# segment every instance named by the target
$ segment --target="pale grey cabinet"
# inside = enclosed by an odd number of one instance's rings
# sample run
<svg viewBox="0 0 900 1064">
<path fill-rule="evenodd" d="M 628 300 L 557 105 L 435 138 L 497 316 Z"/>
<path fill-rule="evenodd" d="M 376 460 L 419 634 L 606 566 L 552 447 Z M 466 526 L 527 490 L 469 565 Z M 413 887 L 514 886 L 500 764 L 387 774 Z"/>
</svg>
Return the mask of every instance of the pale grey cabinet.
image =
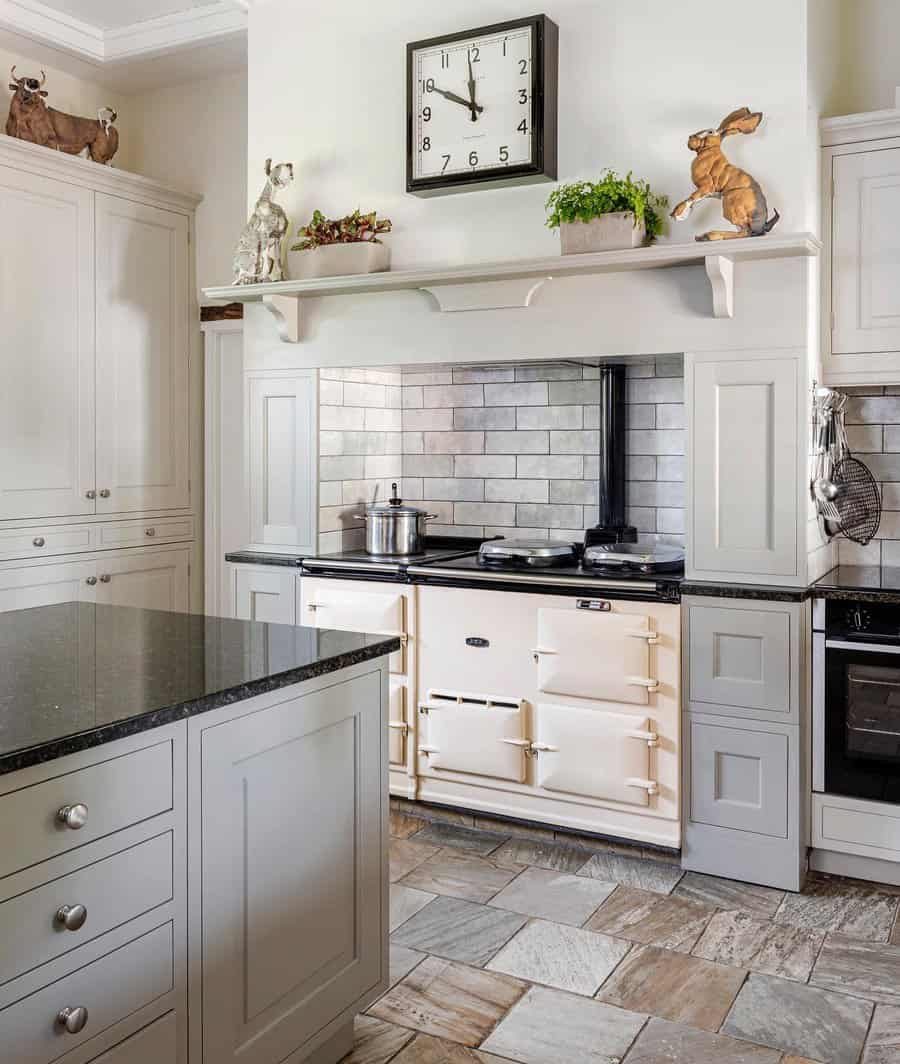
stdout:
<svg viewBox="0 0 900 1064">
<path fill-rule="evenodd" d="M 384 989 L 387 958 L 387 659 L 380 659 L 299 688 L 290 688 L 195 718 L 188 723 L 192 816 L 201 852 L 190 857 L 195 886 L 191 906 L 200 943 L 202 1025 L 192 1032 L 191 1064 L 220 1064 L 250 1060 L 257 1064 L 277 1064 L 297 1052 L 298 1061 L 339 1030 Z"/>
<path fill-rule="evenodd" d="M 793 890 L 801 887 L 807 864 L 808 824 L 804 798 L 806 792 L 805 737 L 802 709 L 809 694 L 805 677 L 806 646 L 801 637 L 804 603 L 685 596 L 683 603 L 685 689 L 685 818 L 682 863 L 688 869 Z"/>
</svg>

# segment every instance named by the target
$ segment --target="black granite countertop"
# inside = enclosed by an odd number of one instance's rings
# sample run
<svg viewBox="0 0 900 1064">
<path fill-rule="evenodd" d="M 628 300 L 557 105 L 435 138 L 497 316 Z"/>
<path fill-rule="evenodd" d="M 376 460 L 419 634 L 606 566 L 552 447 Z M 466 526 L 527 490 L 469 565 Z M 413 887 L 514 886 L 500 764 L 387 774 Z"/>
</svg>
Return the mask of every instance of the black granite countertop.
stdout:
<svg viewBox="0 0 900 1064">
<path fill-rule="evenodd" d="M 74 602 L 0 614 L 0 775 L 233 703 L 391 653 L 401 647 L 399 638 Z"/>
<path fill-rule="evenodd" d="M 247 551 L 237 551 L 224 554 L 226 562 L 260 565 L 268 565 L 292 567 L 299 567 L 303 561 L 303 556 L 297 555 L 274 554 L 265 552 Z"/>
<path fill-rule="evenodd" d="M 683 580 L 681 584 L 681 595 L 689 595 L 763 601 L 802 602 L 809 596 L 809 590 L 806 586 L 790 587 L 733 583 L 722 583 L 707 581 Z"/>
<path fill-rule="evenodd" d="M 872 566 L 838 566 L 826 574 L 810 587 L 810 594 L 814 597 L 835 600 L 849 600 L 900 604 L 900 568 Z"/>
</svg>

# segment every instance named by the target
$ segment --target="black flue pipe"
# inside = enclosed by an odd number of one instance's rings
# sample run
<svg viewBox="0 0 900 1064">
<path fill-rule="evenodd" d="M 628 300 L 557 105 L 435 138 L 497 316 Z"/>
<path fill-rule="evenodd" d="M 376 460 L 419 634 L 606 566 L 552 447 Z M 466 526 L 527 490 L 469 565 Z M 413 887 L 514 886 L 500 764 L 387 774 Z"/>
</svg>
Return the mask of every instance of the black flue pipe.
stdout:
<svg viewBox="0 0 900 1064">
<path fill-rule="evenodd" d="M 625 394 L 626 383 L 624 366 L 605 366 L 600 369 L 600 390 L 599 515 L 598 525 L 586 532 L 585 545 L 600 543 L 636 542 L 637 530 L 625 522 L 626 508 L 626 430 L 627 424 Z"/>
</svg>

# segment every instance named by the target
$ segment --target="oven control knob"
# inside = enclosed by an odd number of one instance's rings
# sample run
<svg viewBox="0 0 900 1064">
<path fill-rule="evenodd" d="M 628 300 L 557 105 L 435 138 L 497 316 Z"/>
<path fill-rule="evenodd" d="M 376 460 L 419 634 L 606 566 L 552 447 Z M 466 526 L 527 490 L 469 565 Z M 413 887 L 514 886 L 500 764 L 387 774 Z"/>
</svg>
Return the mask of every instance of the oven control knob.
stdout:
<svg viewBox="0 0 900 1064">
<path fill-rule="evenodd" d="M 857 605 L 847 611 L 846 618 L 847 627 L 854 631 L 865 631 L 869 629 L 871 625 L 871 615 L 870 611 L 863 609 Z"/>
</svg>

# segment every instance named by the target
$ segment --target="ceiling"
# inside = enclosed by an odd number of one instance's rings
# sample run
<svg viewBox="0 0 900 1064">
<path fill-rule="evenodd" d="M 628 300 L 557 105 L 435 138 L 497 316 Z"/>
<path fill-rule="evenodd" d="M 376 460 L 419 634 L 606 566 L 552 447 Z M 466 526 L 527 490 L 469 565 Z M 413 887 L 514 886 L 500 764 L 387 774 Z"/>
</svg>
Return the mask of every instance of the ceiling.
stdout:
<svg viewBox="0 0 900 1064">
<path fill-rule="evenodd" d="M 125 92 L 142 91 L 162 85 L 194 80 L 246 67 L 247 8 L 251 0 L 41 0 L 0 0 L 0 45 L 80 77 L 89 78 Z"/>
</svg>

